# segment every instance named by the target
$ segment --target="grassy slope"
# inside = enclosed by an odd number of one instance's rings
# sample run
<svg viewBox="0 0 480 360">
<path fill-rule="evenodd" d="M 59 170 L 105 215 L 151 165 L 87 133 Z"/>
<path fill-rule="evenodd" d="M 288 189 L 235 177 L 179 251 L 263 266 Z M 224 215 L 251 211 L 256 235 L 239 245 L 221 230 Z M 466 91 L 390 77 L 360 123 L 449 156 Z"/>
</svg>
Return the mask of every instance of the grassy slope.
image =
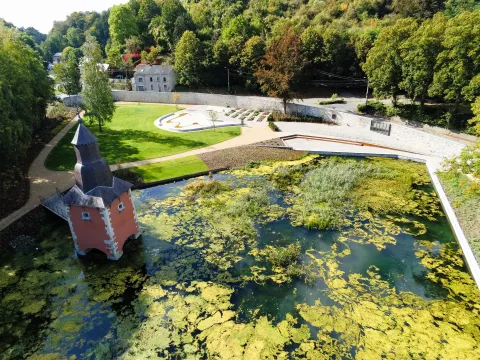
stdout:
<svg viewBox="0 0 480 360">
<path fill-rule="evenodd" d="M 96 124 L 89 125 L 89 129 L 99 140 L 100 151 L 110 164 L 142 160 L 166 156 L 212 145 L 240 135 L 241 131 L 239 127 L 231 127 L 188 133 L 175 133 L 159 129 L 154 124 L 154 120 L 163 115 L 176 111 L 175 106 L 165 105 L 143 104 L 119 104 L 111 122 L 105 126 L 103 132 L 99 133 Z M 75 164 L 75 155 L 70 143 L 74 135 L 76 128 L 75 126 L 59 143 L 50 154 L 45 163 L 46 167 L 52 170 L 71 170 Z"/>
<path fill-rule="evenodd" d="M 208 170 L 207 166 L 198 156 L 188 156 L 183 158 L 152 164 L 131 168 L 130 170 L 138 174 L 143 178 L 145 182 L 151 182 L 171 178 L 192 174 Z"/>
<path fill-rule="evenodd" d="M 445 191 L 456 214 L 463 230 L 477 258 L 480 259 L 480 185 L 476 184 L 464 175 L 459 173 L 449 172 L 444 173 L 438 173 Z"/>
</svg>

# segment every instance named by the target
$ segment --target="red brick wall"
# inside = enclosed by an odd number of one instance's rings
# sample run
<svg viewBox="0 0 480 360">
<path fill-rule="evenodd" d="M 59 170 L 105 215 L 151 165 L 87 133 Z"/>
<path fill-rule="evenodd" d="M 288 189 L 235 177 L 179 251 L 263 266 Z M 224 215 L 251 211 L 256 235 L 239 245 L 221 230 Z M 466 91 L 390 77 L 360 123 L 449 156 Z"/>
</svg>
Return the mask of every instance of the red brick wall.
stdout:
<svg viewBox="0 0 480 360">
<path fill-rule="evenodd" d="M 124 193 L 116 200 L 110 205 L 111 221 L 115 236 L 115 238 L 118 244 L 118 252 L 122 251 L 123 246 L 127 238 L 138 233 L 139 229 L 135 221 L 134 212 L 134 208 L 129 196 L 128 192 Z M 121 201 L 124 205 L 124 210 L 120 212 L 117 208 Z"/>
<path fill-rule="evenodd" d="M 70 217 L 77 240 L 78 246 L 81 251 L 85 251 L 94 248 L 102 251 L 108 256 L 112 256 L 107 247 L 109 246 L 103 241 L 110 240 L 106 230 L 106 226 L 102 217 L 99 209 L 93 208 L 87 208 L 76 206 L 72 206 L 69 211 Z M 86 211 L 90 214 L 90 220 L 82 220 L 82 212 Z"/>
</svg>

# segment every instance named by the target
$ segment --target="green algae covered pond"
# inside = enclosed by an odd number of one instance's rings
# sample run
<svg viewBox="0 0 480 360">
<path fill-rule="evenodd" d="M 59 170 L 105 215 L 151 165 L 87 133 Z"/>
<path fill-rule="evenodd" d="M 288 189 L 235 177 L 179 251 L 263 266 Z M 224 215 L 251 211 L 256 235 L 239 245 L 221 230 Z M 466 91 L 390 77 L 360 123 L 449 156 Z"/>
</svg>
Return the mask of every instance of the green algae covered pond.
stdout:
<svg viewBox="0 0 480 360">
<path fill-rule="evenodd" d="M 144 231 L 142 239 L 128 243 L 121 261 L 111 263 L 94 254 L 79 259 L 73 255 L 74 247 L 66 224 L 58 225 L 29 249 L 2 257 L 0 277 L 0 351 L 2 359 L 298 359 L 480 359 L 480 294 L 467 270 L 424 165 L 400 160 L 328 158 L 310 156 L 297 161 L 261 163 L 215 175 L 213 179 L 203 178 L 133 192 L 140 222 Z"/>
</svg>

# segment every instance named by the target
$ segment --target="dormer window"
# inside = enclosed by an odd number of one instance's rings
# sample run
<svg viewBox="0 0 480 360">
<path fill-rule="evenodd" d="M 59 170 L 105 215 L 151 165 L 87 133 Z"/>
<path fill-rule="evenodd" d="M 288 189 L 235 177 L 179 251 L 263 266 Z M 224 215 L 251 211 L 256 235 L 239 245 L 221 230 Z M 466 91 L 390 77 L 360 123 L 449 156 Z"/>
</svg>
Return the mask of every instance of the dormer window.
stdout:
<svg viewBox="0 0 480 360">
<path fill-rule="evenodd" d="M 118 208 L 119 212 L 122 212 L 125 208 L 124 204 L 122 203 L 124 202 L 120 202 L 118 205 Z"/>
<path fill-rule="evenodd" d="M 166 82 L 167 81 L 166 77 L 163 77 L 163 82 Z"/>
<path fill-rule="evenodd" d="M 82 212 L 82 220 L 83 220 L 87 221 L 91 219 L 90 216 L 89 212 Z"/>
</svg>

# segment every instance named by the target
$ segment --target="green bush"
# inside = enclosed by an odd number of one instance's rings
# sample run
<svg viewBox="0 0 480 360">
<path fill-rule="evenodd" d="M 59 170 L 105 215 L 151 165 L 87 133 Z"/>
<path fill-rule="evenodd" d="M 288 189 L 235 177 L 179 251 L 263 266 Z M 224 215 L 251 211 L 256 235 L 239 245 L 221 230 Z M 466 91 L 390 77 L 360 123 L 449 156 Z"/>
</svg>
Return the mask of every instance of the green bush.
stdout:
<svg viewBox="0 0 480 360">
<path fill-rule="evenodd" d="M 315 117 L 296 114 L 285 114 L 279 111 L 274 111 L 268 116 L 268 121 L 272 121 L 275 122 L 279 121 L 284 122 L 302 122 L 317 123 L 321 123 L 325 122 L 323 118 L 321 117 Z"/>
<path fill-rule="evenodd" d="M 273 130 L 271 131 L 278 132 L 279 130 L 279 128 L 275 125 L 273 121 L 268 121 L 268 126 Z"/>
<path fill-rule="evenodd" d="M 363 103 L 362 103 L 357 106 L 357 110 L 361 113 L 377 116 L 386 116 L 387 112 L 387 108 L 384 103 L 381 102 L 376 100 L 371 100 L 373 101 L 368 101 L 368 105 Z"/>
<path fill-rule="evenodd" d="M 335 94 L 337 93 L 333 94 L 329 100 L 321 101 L 318 102 L 319 105 L 324 105 L 339 104 L 343 104 L 347 102 L 343 99 L 345 98 L 339 98 L 337 94 Z"/>
<path fill-rule="evenodd" d="M 76 113 L 75 109 L 67 106 L 62 102 L 54 102 L 56 103 L 49 104 L 47 108 L 46 115 L 48 118 L 53 119 L 69 119 L 74 117 Z"/>
</svg>

